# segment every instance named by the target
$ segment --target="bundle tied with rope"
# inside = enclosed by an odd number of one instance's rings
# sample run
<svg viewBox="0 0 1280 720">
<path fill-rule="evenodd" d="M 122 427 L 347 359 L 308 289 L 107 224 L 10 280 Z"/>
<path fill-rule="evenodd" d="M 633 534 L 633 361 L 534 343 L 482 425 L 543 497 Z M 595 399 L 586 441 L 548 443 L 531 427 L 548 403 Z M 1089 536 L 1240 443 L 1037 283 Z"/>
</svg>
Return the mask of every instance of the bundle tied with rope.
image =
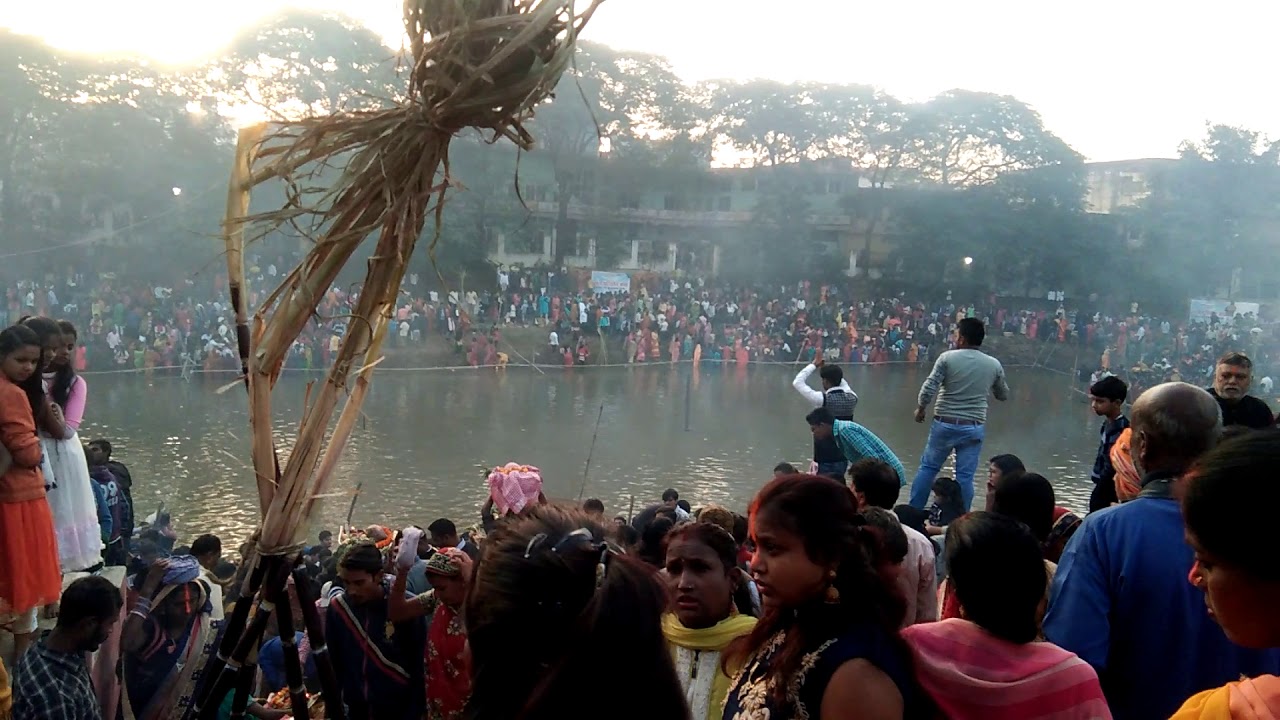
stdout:
<svg viewBox="0 0 1280 720">
<path fill-rule="evenodd" d="M 251 451 L 263 519 L 256 544 L 257 562 L 245 583 L 246 599 L 259 593 L 258 612 L 247 625 L 249 601 L 237 605 L 218 653 L 210 660 L 190 716 L 211 717 L 216 704 L 209 701 L 236 684 L 235 710 L 242 712 L 246 682 L 238 684 L 248 649 L 266 624 L 262 617 L 279 603 L 301 538 L 355 427 L 391 319 L 407 264 L 430 216 L 436 228 L 428 251 L 433 260 L 448 189 L 461 186 L 450 174 L 449 147 L 453 135 L 467 128 L 479 129 L 492 143 L 505 139 L 528 151 L 534 140 L 524 126 L 537 104 L 548 98 L 572 60 L 577 37 L 602 0 L 593 0 L 578 13 L 573 0 L 404 0 L 409 68 L 405 94 L 390 107 L 337 113 L 241 130 L 228 194 L 224 238 L 241 368 L 250 399 Z M 335 359 L 318 391 L 310 389 L 293 448 L 282 465 L 273 439 L 271 394 L 292 346 L 355 251 L 371 235 L 377 235 L 363 285 Z M 243 254 L 247 228 L 257 237 L 279 227 L 307 222 L 319 231 L 309 252 L 262 304 L 249 323 Z M 280 210 L 254 215 L 248 213 L 251 188 L 270 180 L 282 180 L 288 198 Z M 326 190 L 311 188 L 323 170 L 339 168 L 337 180 Z M 343 395 L 346 399 L 331 432 L 329 427 Z M 306 708 L 294 704 L 295 718 L 306 718 Z"/>
</svg>

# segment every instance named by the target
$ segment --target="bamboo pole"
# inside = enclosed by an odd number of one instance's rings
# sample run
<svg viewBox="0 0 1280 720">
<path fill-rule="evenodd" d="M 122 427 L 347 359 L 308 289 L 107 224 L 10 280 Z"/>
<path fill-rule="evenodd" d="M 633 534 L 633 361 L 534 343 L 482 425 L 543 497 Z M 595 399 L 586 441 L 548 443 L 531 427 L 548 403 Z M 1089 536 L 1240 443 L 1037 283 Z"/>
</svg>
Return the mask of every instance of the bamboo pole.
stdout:
<svg viewBox="0 0 1280 720">
<path fill-rule="evenodd" d="M 316 605 L 316 599 L 311 592 L 310 581 L 303 568 L 294 568 L 293 576 L 305 627 L 312 650 L 311 656 L 315 663 L 325 704 L 326 716 L 330 720 L 345 720 L 345 713 L 341 698 L 341 693 L 326 642 L 324 629 Z"/>
</svg>

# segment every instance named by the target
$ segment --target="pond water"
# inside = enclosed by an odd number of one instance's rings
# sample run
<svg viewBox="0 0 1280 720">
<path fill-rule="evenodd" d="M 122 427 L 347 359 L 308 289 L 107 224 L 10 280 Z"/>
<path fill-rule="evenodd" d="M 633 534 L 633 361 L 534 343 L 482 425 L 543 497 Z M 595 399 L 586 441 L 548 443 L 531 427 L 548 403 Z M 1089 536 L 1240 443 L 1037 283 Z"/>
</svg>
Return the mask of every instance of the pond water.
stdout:
<svg viewBox="0 0 1280 720">
<path fill-rule="evenodd" d="M 525 368 L 506 371 L 378 371 L 363 419 L 343 458 L 317 524 L 332 527 L 345 518 L 356 484 L 363 484 L 353 519 L 356 524 L 426 525 L 439 516 L 452 518 L 462 527 L 475 523 L 486 492 L 481 469 L 513 460 L 541 467 L 548 496 L 555 498 L 600 497 L 611 515 L 658 500 L 664 488 L 675 487 L 695 505 L 713 501 L 741 511 L 780 460 L 807 467 L 812 442 L 804 417 L 809 407 L 789 385 L 796 368 L 759 366 L 748 368 L 582 368 L 541 373 Z M 162 502 L 174 512 L 182 543 L 206 531 L 237 541 L 257 524 L 257 497 L 249 464 L 247 398 L 239 385 L 218 393 L 232 378 L 226 375 L 181 379 L 108 374 L 88 376 L 89 402 L 81 439 L 108 438 L 134 477 L 137 513 L 145 517 Z M 1011 400 L 992 404 L 982 458 L 1013 451 L 1056 484 L 1058 503 L 1081 510 L 1087 503 L 1099 421 L 1065 376 L 1037 370 L 1010 369 Z M 915 399 L 926 367 L 854 366 L 846 378 L 861 397 L 855 418 L 881 436 L 914 474 L 927 436 L 927 426 L 912 421 Z M 275 390 L 275 431 L 282 451 L 290 447 L 300 416 L 308 378 L 296 375 L 284 377 Z M 985 474 L 976 483 L 981 498 Z"/>
</svg>

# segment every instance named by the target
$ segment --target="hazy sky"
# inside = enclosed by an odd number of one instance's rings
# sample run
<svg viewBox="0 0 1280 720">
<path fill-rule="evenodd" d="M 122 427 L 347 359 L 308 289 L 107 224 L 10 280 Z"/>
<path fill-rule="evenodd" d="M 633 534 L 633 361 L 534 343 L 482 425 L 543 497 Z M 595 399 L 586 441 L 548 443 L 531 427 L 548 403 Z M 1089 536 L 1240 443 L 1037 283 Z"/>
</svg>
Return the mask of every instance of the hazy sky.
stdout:
<svg viewBox="0 0 1280 720">
<path fill-rule="evenodd" d="M 1220 0 L 1200 7 L 1149 0 L 967 0 L 898 0 L 891 2 L 836 0 L 607 0 L 586 32 L 588 38 L 619 47 L 665 54 L 686 79 L 755 77 L 876 84 L 905 99 L 919 100 L 953 87 L 1012 94 L 1038 108 L 1050 128 L 1094 161 L 1172 155 L 1181 139 L 1200 136 L 1205 120 L 1249 126 L 1280 139 L 1280 103 L 1268 79 L 1273 62 L 1272 43 L 1280 30 L 1280 3 L 1261 0 Z M 45 3 L 0 0 L 0 26 L 44 37 L 56 46 L 84 51 L 141 53 L 169 62 L 189 61 L 217 51 L 239 28 L 288 5 L 344 11 L 391 39 L 398 38 L 401 0 L 218 0 L 64 0 Z"/>
</svg>

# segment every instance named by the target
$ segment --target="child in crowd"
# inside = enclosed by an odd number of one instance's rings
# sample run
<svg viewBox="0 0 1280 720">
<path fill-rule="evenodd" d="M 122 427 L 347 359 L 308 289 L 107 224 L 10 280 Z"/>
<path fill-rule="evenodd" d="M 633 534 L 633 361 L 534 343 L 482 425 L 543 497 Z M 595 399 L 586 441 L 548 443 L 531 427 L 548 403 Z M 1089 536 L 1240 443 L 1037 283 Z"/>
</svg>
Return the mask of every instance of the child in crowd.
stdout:
<svg viewBox="0 0 1280 720">
<path fill-rule="evenodd" d="M 1089 511 L 1093 512 L 1110 506 L 1118 501 L 1117 491 L 1115 483 L 1116 470 L 1111 459 L 1111 451 L 1123 432 L 1129 428 L 1129 421 L 1123 412 L 1128 389 L 1125 382 L 1114 376 L 1106 376 L 1094 383 L 1089 390 L 1090 405 L 1095 414 L 1104 418 L 1100 432 L 1100 443 L 1090 478 L 1094 486 L 1089 503 Z"/>
<path fill-rule="evenodd" d="M 944 533 L 947 526 L 956 519 L 965 514 L 963 499 L 959 483 L 949 477 L 940 477 L 935 480 L 933 487 L 934 502 L 927 508 L 928 516 L 927 526 L 929 535 L 940 535 Z"/>
<path fill-rule="evenodd" d="M 123 540 L 123 534 L 128 510 L 114 476 L 105 465 L 91 465 L 89 469 L 96 505 L 104 550 L 103 555 L 104 564 L 108 566 L 121 566 L 125 564 L 127 556 Z"/>
</svg>

